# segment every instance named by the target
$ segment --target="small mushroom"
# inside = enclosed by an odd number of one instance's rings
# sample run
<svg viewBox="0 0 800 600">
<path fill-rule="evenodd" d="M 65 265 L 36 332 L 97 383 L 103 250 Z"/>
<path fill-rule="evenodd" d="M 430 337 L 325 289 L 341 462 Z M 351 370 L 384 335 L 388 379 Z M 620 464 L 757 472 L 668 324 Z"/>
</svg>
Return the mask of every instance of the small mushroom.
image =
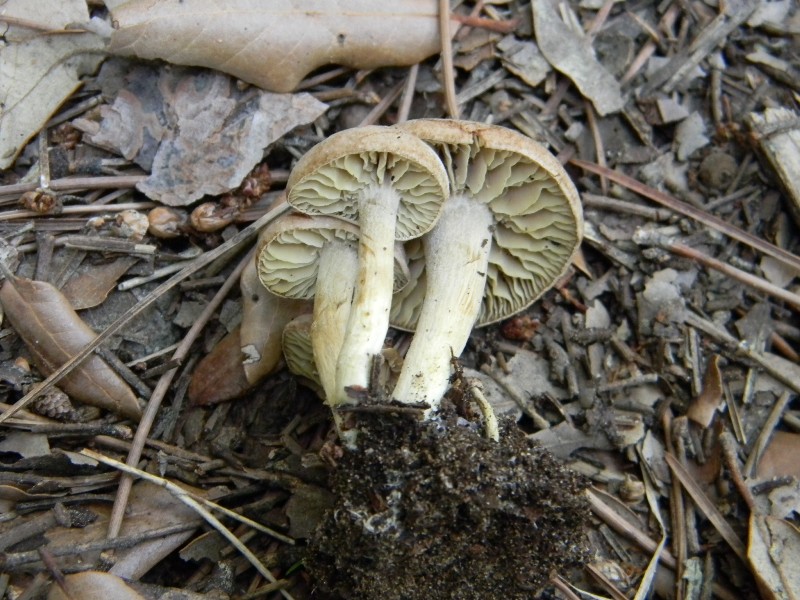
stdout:
<svg viewBox="0 0 800 600">
<path fill-rule="evenodd" d="M 257 271 L 261 283 L 274 294 L 297 299 L 314 299 L 313 322 L 311 337 L 315 360 L 326 399 L 330 406 L 335 407 L 347 400 L 342 389 L 336 387 L 336 362 L 342 346 L 351 309 L 351 303 L 359 275 L 357 248 L 359 233 L 358 227 L 349 222 L 331 217 L 312 217 L 300 214 L 290 214 L 273 223 L 261 233 L 257 257 Z M 402 246 L 392 242 L 393 253 L 389 276 L 395 286 L 402 287 L 408 280 Z"/>
<path fill-rule="evenodd" d="M 461 354 L 474 325 L 493 323 L 524 309 L 551 287 L 567 268 L 582 238 L 582 213 L 578 193 L 558 160 L 535 141 L 505 128 L 463 121 L 424 119 L 398 125 L 430 143 L 438 151 L 448 171 L 452 193 L 435 228 L 423 238 L 424 270 L 412 263 L 411 272 L 419 278 L 394 299 L 392 323 L 416 331 L 393 395 L 401 402 L 428 403 L 435 410 L 448 386 L 452 356 Z"/>
<path fill-rule="evenodd" d="M 380 353 L 388 329 L 393 283 L 394 240 L 405 240 L 420 236 L 433 227 L 448 191 L 447 175 L 435 151 L 415 136 L 393 128 L 373 126 L 339 132 L 313 148 L 301 158 L 291 173 L 287 184 L 288 202 L 300 211 L 309 214 L 332 215 L 357 223 L 360 229 L 356 286 L 343 343 L 337 361 L 335 385 L 336 391 L 326 389 L 330 402 L 337 404 L 347 400 L 347 387 L 367 388 L 372 357 Z"/>
<path fill-rule="evenodd" d="M 324 394 L 319 374 L 314 360 L 311 339 L 311 332 L 313 324 L 313 315 L 305 314 L 297 317 L 288 323 L 283 330 L 282 339 L 282 346 L 284 358 L 289 371 L 300 378 L 310 387 L 320 395 Z"/>
</svg>

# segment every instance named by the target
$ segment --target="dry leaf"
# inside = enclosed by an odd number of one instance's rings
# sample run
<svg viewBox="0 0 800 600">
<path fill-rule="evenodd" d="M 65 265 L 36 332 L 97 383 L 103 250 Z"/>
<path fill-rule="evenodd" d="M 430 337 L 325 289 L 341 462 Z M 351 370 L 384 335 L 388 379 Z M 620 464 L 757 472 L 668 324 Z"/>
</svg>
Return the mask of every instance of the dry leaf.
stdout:
<svg viewBox="0 0 800 600">
<path fill-rule="evenodd" d="M 138 481 L 133 487 L 120 533 L 121 537 L 135 537 L 151 531 L 182 524 L 188 526 L 185 531 L 142 541 L 133 547 L 116 549 L 114 565 L 109 571 L 114 575 L 130 580 L 138 580 L 194 535 L 193 527 L 202 524 L 202 518 L 163 487 L 144 481 Z M 105 539 L 107 532 L 111 507 L 110 503 L 93 503 L 84 505 L 85 509 L 96 515 L 96 519 L 88 525 L 82 528 L 58 526 L 49 529 L 44 535 L 46 548 L 54 553 L 57 565 L 64 570 L 70 571 L 86 565 L 97 564 L 101 550 L 79 554 L 74 552 L 63 554 L 64 549 Z M 203 490 L 183 484 L 184 488 L 201 495 L 206 495 Z M 75 596 L 73 600 L 79 600 L 84 596 Z M 117 596 L 107 596 L 108 600 Z"/>
<path fill-rule="evenodd" d="M 532 5 L 536 41 L 542 54 L 554 68 L 565 75 L 573 82 L 583 95 L 591 101 L 595 109 L 602 116 L 622 110 L 624 104 L 619 83 L 603 66 L 596 58 L 588 38 L 576 34 L 559 16 L 555 3 L 551 0 L 533 0 Z"/>
<path fill-rule="evenodd" d="M 299 125 L 309 123 L 324 113 L 328 107 L 308 94 L 274 94 L 252 88 L 240 90 L 231 78 L 218 73 L 177 68 L 165 69 L 153 66 L 133 66 L 127 61 L 115 61 L 104 66 L 100 78 L 104 92 L 118 91 L 113 105 L 101 108 L 102 121 L 100 125 L 83 123 L 84 128 L 96 130 L 87 138 L 94 144 L 118 152 L 152 173 L 137 188 L 151 198 L 172 206 L 187 205 L 206 195 L 219 195 L 237 187 L 248 173 L 262 160 L 265 148 Z"/>
<path fill-rule="evenodd" d="M 758 463 L 756 474 L 758 479 L 763 480 L 789 476 L 800 479 L 800 462 L 798 458 L 800 454 L 800 434 L 777 430 L 773 434 Z"/>
<path fill-rule="evenodd" d="M 221 70 L 268 90 L 282 92 L 293 91 L 305 75 L 319 67 L 334 63 L 360 69 L 417 64 L 440 50 L 437 0 L 405 0 L 401 2 L 376 2 L 372 0 L 273 0 L 267 3 L 260 0 L 229 0 L 222 4 L 214 0 L 185 0 L 181 2 L 153 2 L 149 0 L 131 0 L 111 7 L 115 29 L 111 37 L 110 52 L 150 59 L 164 59 L 176 64 L 208 67 Z"/>
<path fill-rule="evenodd" d="M 751 515 L 750 522 L 747 557 L 763 598 L 773 600 L 800 600 L 800 571 L 797 567 L 800 562 L 800 530 L 788 521 L 767 516 L 761 516 L 755 513 Z"/>
<path fill-rule="evenodd" d="M 120 257 L 113 261 L 97 265 L 91 265 L 81 274 L 70 279 L 61 290 L 69 303 L 76 310 L 81 310 L 98 306 L 105 300 L 109 293 L 116 285 L 119 279 L 123 275 L 139 260 L 133 257 Z"/>
<path fill-rule="evenodd" d="M 0 288 L 0 301 L 7 317 L 29 350 L 37 367 L 44 375 L 48 375 L 88 344 L 94 340 L 96 334 L 77 314 L 64 296 L 50 284 L 21 278 L 14 278 L 13 282 L 6 280 Z M 60 388 L 77 401 L 102 408 L 135 420 L 140 418 L 141 412 L 135 396 L 128 385 L 99 356 L 91 355 L 60 381 Z"/>
<path fill-rule="evenodd" d="M 243 304 L 241 335 L 241 351 L 244 356 L 244 371 L 247 381 L 254 385 L 261 381 L 274 370 L 282 356 L 282 335 L 284 327 L 295 317 L 312 312 L 312 302 L 282 298 L 268 292 L 260 282 L 257 276 L 254 260 L 243 271 L 240 281 Z"/>
<path fill-rule="evenodd" d="M 105 43 L 99 36 L 89 33 L 65 32 L 66 26 L 72 23 L 88 21 L 89 15 L 85 0 L 66 0 L 58 2 L 32 2 L 28 0 L 6 0 L 0 8 L 0 18 L 7 18 L 13 23 L 25 22 L 35 24 L 37 28 L 29 28 L 5 22 L 3 26 L 3 46 L 0 52 L 0 137 L 0 169 L 8 168 L 31 137 L 37 133 L 57 109 L 80 85 L 80 76 L 94 71 L 103 58 L 100 53 Z"/>
<path fill-rule="evenodd" d="M 708 428 L 711 424 L 717 411 L 721 409 L 723 405 L 723 397 L 722 378 L 719 366 L 719 355 L 714 354 L 709 360 L 703 381 L 702 390 L 699 396 L 692 401 L 687 410 L 687 417 L 697 424 L 704 428 Z"/>
<path fill-rule="evenodd" d="M 242 363 L 240 335 L 241 327 L 237 326 L 232 332 L 227 335 L 212 348 L 211 352 L 204 357 L 195 368 L 188 387 L 187 396 L 194 405 L 205 406 L 227 401 L 240 397 L 255 387 L 247 381 Z"/>
<path fill-rule="evenodd" d="M 104 572 L 90 571 L 65 575 L 62 589 L 58 584 L 53 584 L 48 595 L 48 600 L 75 600 L 79 598 L 83 600 L 146 600 L 142 596 L 129 587 L 120 577 Z"/>
</svg>

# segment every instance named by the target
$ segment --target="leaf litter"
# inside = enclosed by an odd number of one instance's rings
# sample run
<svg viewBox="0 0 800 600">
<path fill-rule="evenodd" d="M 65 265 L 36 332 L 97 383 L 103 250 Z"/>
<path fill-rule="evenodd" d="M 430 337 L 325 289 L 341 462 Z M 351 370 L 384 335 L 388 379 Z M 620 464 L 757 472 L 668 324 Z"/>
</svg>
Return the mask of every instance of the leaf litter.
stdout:
<svg viewBox="0 0 800 600">
<path fill-rule="evenodd" d="M 785 557 L 797 551 L 797 475 L 792 460 L 800 418 L 793 401 L 800 390 L 796 322 L 797 224 L 793 217 L 798 175 L 793 160 L 797 85 L 780 73 L 792 60 L 790 39 L 798 29 L 797 13 L 754 1 L 716 5 L 698 2 L 623 7 L 609 3 L 467 3 L 454 7 L 453 71 L 432 58 L 412 68 L 356 72 L 343 68 L 315 73 L 284 103 L 275 105 L 276 134 L 251 144 L 219 177 L 206 170 L 186 176 L 187 187 L 174 195 L 186 199 L 212 180 L 216 196 L 235 189 L 258 164 L 270 166 L 273 190 L 241 201 L 201 198 L 233 216 L 213 232 L 181 226 L 173 239 L 144 237 L 155 253 L 131 268 L 137 274 L 159 273 L 190 245 L 206 252 L 165 286 L 146 282 L 138 297 L 169 324 L 184 303 L 207 303 L 233 266 L 208 260 L 248 235 L 245 224 L 261 217 L 278 194 L 293 161 L 322 137 L 346 126 L 443 114 L 447 94 L 466 118 L 504 124 L 545 142 L 570 167 L 584 200 L 588 233 L 581 267 L 514 323 L 476 331 L 461 363 L 519 418 L 520 428 L 594 484 L 586 496 L 597 520 L 583 528 L 593 556 L 586 570 L 568 569 L 545 583 L 569 595 L 575 588 L 613 597 L 693 597 L 700 589 L 714 597 L 791 597 L 799 592 Z M 183 542 L 166 543 L 162 561 L 146 560 L 123 577 L 155 582 L 144 598 L 184 584 L 173 573 L 193 573 L 199 597 L 241 597 L 249 590 L 295 598 L 311 597 L 313 564 L 318 575 L 328 568 L 306 550 L 331 502 L 328 478 L 341 459 L 324 406 L 281 368 L 260 382 L 245 378 L 241 338 L 220 346 L 228 328 L 222 317 L 210 319 L 195 349 L 178 352 L 165 340 L 151 348 L 116 336 L 108 358 L 130 364 L 133 378 L 153 390 L 150 416 L 135 432 L 106 411 L 79 422 L 60 421 L 76 391 L 32 406 L 49 417 L 21 410 L 4 421 L 0 502 L 19 515 L 2 524 L 0 540 L 16 540 L 25 514 L 44 532 L 61 522 L 67 541 L 76 542 L 82 518 L 93 520 L 115 492 L 117 475 L 82 462 L 76 451 L 90 443 L 111 456 L 141 458 L 168 479 L 210 489 L 256 520 L 298 538 L 299 545 L 283 544 L 257 532 L 249 540 L 278 582 L 266 583 L 233 552 L 187 562 L 174 552 Z M 26 215 L 34 223 L 27 231 L 5 206 L 0 235 L 22 252 L 17 279 L 43 275 L 60 287 L 68 277 L 47 276 L 45 228 L 53 236 L 52 263 L 65 274 L 109 251 L 123 229 L 101 226 L 101 245 L 81 250 L 58 243 L 69 232 L 92 225 L 70 211 L 84 202 L 99 213 L 138 197 L 131 187 L 157 175 L 160 119 L 189 98 L 218 99 L 229 108 L 220 115 L 250 114 L 247 101 L 264 93 L 202 71 L 133 62 L 131 79 L 102 87 L 92 78 L 63 108 L 61 122 L 86 133 L 75 145 L 49 127 L 49 147 L 58 167 L 84 183 L 64 194 L 61 180 L 49 180 L 41 149 L 31 144 L 0 179 L 0 197 L 17 200 L 21 184 L 60 196 L 63 214 Z M 27 366 L 21 342 L 27 325 L 9 320 L 1 334 L 0 376 L 7 406 L 20 398 L 43 373 Z M 218 381 L 199 386 L 238 400 L 197 407 L 185 396 L 204 352 L 219 352 Z M 1 581 L 12 593 L 36 591 L 32 574 L 71 569 L 61 554 L 42 562 L 38 553 Z M 93 321 L 119 325 L 121 311 L 113 273 L 94 295 Z M 218 124 L 209 136 L 174 142 L 185 159 L 196 149 L 218 159 L 231 151 Z M 108 517 L 113 538 L 97 541 L 111 549 L 122 525 L 160 531 L 137 514 Z M 112 143 L 79 160 L 100 126 Z M 101 188 L 98 174 L 127 175 L 125 188 Z M 3 545 L 3 559 L 21 561 L 31 545 Z M 195 515 L 175 518 L 187 541 L 199 527 Z M 284 119 L 300 101 L 320 108 L 295 121 Z M 380 512 L 388 496 L 366 497 L 363 510 Z M 325 576 L 333 588 L 360 585 L 359 580 Z M 133 554 L 157 556 L 133 536 Z M 402 352 L 408 337 L 395 331 L 389 341 Z M 189 168 L 165 161 L 171 178 Z M 190 276 L 158 303 L 154 296 Z M 452 597 L 440 586 L 427 597 Z M 262 354 L 255 340 L 244 356 Z M 669 535 L 661 550 L 661 517 Z M 83 568 L 109 567 L 93 558 Z M 163 183 L 165 198 L 178 187 Z"/>
</svg>

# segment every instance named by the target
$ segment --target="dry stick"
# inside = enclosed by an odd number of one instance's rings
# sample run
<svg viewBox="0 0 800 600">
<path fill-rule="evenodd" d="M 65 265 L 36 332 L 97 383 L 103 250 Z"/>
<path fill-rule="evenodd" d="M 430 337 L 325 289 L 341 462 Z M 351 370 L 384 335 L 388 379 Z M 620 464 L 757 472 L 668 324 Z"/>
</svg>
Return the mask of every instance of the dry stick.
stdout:
<svg viewBox="0 0 800 600">
<path fill-rule="evenodd" d="M 407 121 L 409 116 L 414 94 L 419 68 L 419 64 L 416 64 L 410 67 L 405 85 L 401 102 L 396 117 L 398 124 Z"/>
<path fill-rule="evenodd" d="M 140 202 L 122 203 L 110 205 L 85 205 L 67 206 L 62 208 L 58 216 L 82 215 L 87 214 L 97 213 L 120 212 L 126 210 L 146 210 L 159 205 L 154 202 Z M 28 219 L 46 216 L 52 216 L 28 210 L 11 210 L 0 213 L 0 221 L 7 221 L 19 219 Z"/>
<path fill-rule="evenodd" d="M 726 429 L 721 433 L 719 438 L 723 454 L 723 458 L 729 470 L 732 481 L 742 497 L 751 513 L 756 510 L 755 500 L 750 489 L 745 482 L 743 475 L 738 463 L 737 452 L 738 447 L 736 442 L 731 433 Z"/>
<path fill-rule="evenodd" d="M 695 260 L 707 267 L 712 268 L 769 295 L 784 301 L 796 310 L 800 310 L 800 296 L 777 286 L 761 278 L 734 267 L 678 242 L 672 242 L 664 245 L 663 247 L 678 255 Z"/>
<path fill-rule="evenodd" d="M 599 165 L 605 169 L 607 166 L 602 135 L 600 131 L 594 109 L 590 101 L 586 98 L 585 103 L 585 113 L 589 127 L 595 146 L 595 153 Z M 603 195 L 608 195 L 608 190 L 609 186 L 607 177 L 601 176 L 600 179 L 601 188 Z"/>
<path fill-rule="evenodd" d="M 690 325 L 699 329 L 719 342 L 735 347 L 736 354 L 749 359 L 756 363 L 768 374 L 794 392 L 800 394 L 800 380 L 787 373 L 778 365 L 773 364 L 775 355 L 768 353 L 766 355 L 752 350 L 725 330 L 710 321 L 691 312 L 687 312 L 685 316 L 685 322 Z"/>
<path fill-rule="evenodd" d="M 764 279 L 760 278 L 705 254 L 691 247 L 675 241 L 671 238 L 650 230 L 639 229 L 634 236 L 637 242 L 655 245 L 670 251 L 680 256 L 694 260 L 705 266 L 716 270 L 753 288 L 786 302 L 796 310 L 800 310 L 800 296 L 773 284 Z"/>
<path fill-rule="evenodd" d="M 405 82 L 400 82 L 399 84 L 395 85 L 365 117 L 357 126 L 362 127 L 375 124 L 388 109 L 395 100 L 399 97 L 405 86 Z"/>
<path fill-rule="evenodd" d="M 651 553 L 656 551 L 658 543 L 652 539 L 645 533 L 632 527 L 630 523 L 622 517 L 595 492 L 587 489 L 586 493 L 593 513 L 615 531 L 632 541 L 643 550 Z M 665 548 L 660 553 L 660 562 L 675 571 L 676 566 L 676 561 L 674 556 Z"/>
<path fill-rule="evenodd" d="M 2 423 L 33 400 L 50 389 L 76 366 L 88 357 L 97 347 L 119 331 L 134 318 L 143 312 L 167 291 L 211 262 L 227 252 L 237 248 L 251 239 L 265 225 L 289 210 L 290 206 L 285 202 L 274 208 L 220 246 L 196 258 L 181 271 L 159 286 L 128 310 L 81 350 L 22 398 L 11 408 L 0 414 L 0 423 Z"/>
<path fill-rule="evenodd" d="M 459 108 L 456 101 L 455 82 L 455 74 L 453 60 L 452 39 L 450 25 L 450 9 L 449 0 L 439 0 L 439 25 L 442 48 L 441 52 L 443 81 L 446 106 L 449 116 L 454 119 L 459 119 Z"/>
<path fill-rule="evenodd" d="M 103 539 L 79 544 L 75 544 L 47 549 L 53 557 L 65 556 L 75 556 L 82 553 L 93 552 L 114 549 L 124 549 L 131 548 L 141 543 L 185 532 L 197 528 L 196 524 L 176 524 L 145 532 L 111 540 Z M 4 553 L 0 561 L 2 568 L 13 571 L 39 561 L 41 557 L 36 550 L 10 553 Z"/>
<path fill-rule="evenodd" d="M 182 500 L 184 496 L 188 497 L 201 504 L 251 528 L 271 536 L 278 540 L 291 545 L 295 545 L 295 540 L 244 516 L 187 490 L 165 479 L 121 462 L 89 449 L 83 449 L 81 453 L 107 465 L 122 471 L 129 476 L 141 478 L 166 489 L 176 497 Z"/>
<path fill-rule="evenodd" d="M 138 464 L 157 413 L 178 369 L 175 367 L 165 372 L 160 378 L 148 402 L 135 434 L 126 462 L 131 468 Z M 241 274 L 248 262 L 253 260 L 254 250 L 251 250 L 232 272 L 194 323 L 173 355 L 172 360 L 178 363 L 183 361 L 205 325 L 231 290 L 238 282 Z M 120 480 L 115 501 L 109 521 L 108 537 L 114 538 L 119 534 L 132 485 L 132 477 L 123 474 Z"/>
<path fill-rule="evenodd" d="M 686 533 L 685 528 L 688 524 L 685 519 L 685 507 L 683 494 L 677 479 L 673 479 L 669 490 L 670 508 L 670 513 L 673 520 L 673 541 L 672 546 L 676 556 L 676 575 L 675 592 L 677 597 L 681 589 L 681 583 L 683 578 L 687 553 Z M 672 411 L 668 409 L 663 412 L 662 423 L 666 448 L 668 453 L 674 454 L 675 450 L 672 443 L 673 429 Z"/>
<path fill-rule="evenodd" d="M 786 408 L 793 396 L 790 392 L 786 391 L 781 395 L 772 408 L 768 417 L 761 430 L 745 463 L 742 474 L 746 477 L 752 477 L 764 452 L 776 426 L 783 416 Z"/>
<path fill-rule="evenodd" d="M 721 536 L 742 561 L 747 563 L 747 550 L 744 544 L 713 503 L 703 492 L 694 480 L 692 476 L 678 460 L 669 454 L 665 454 L 664 457 L 673 474 L 678 478 L 698 509 L 708 518 Z"/>
<path fill-rule="evenodd" d="M 712 214 L 696 208 L 673 197 L 641 183 L 633 178 L 611 169 L 602 167 L 594 163 L 572 158 L 571 163 L 578 167 L 596 175 L 603 176 L 651 200 L 711 227 L 774 258 L 800 272 L 800 257 L 793 254 L 728 223 Z"/>
<path fill-rule="evenodd" d="M 125 473 L 123 477 L 129 477 L 134 474 L 166 488 L 182 502 L 193 509 L 205 520 L 229 541 L 251 564 L 264 577 L 274 584 L 278 581 L 272 574 L 250 550 L 197 500 L 185 490 L 172 483 L 120 462 L 85 448 L 81 453 L 98 461 L 121 470 Z M 287 600 L 293 600 L 292 596 L 284 590 L 280 591 Z M 234 514 L 238 520 L 242 519 L 241 515 Z M 223 507 L 213 506 L 219 510 Z"/>
<path fill-rule="evenodd" d="M 518 18 L 500 20 L 496 20 L 484 17 L 480 17 L 471 15 L 464 15 L 453 13 L 451 19 L 468 28 L 480 28 L 505 34 L 512 33 L 519 25 L 522 19 Z"/>
<path fill-rule="evenodd" d="M 50 189 L 57 192 L 72 191 L 91 189 L 126 188 L 133 188 L 137 184 L 145 180 L 148 175 L 125 175 L 121 176 L 110 176 L 63 178 L 50 181 Z M 30 191 L 34 191 L 38 186 L 36 182 L 0 186 L 0 196 L 15 196 Z"/>
</svg>

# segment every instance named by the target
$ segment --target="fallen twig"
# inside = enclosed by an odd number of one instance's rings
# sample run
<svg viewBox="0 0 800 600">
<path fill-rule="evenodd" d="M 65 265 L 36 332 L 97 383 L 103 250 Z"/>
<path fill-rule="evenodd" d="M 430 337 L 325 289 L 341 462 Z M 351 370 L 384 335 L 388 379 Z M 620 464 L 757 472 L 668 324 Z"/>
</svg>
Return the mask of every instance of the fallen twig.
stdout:
<svg viewBox="0 0 800 600">
<path fill-rule="evenodd" d="M 570 159 L 572 164 L 589 172 L 605 177 L 627 188 L 676 212 L 694 219 L 760 251 L 793 268 L 800 271 L 800 257 L 793 254 L 726 222 L 712 214 L 696 208 L 669 195 L 646 185 L 634 179 L 615 170 L 609 169 L 590 162 L 577 159 Z"/>
</svg>

